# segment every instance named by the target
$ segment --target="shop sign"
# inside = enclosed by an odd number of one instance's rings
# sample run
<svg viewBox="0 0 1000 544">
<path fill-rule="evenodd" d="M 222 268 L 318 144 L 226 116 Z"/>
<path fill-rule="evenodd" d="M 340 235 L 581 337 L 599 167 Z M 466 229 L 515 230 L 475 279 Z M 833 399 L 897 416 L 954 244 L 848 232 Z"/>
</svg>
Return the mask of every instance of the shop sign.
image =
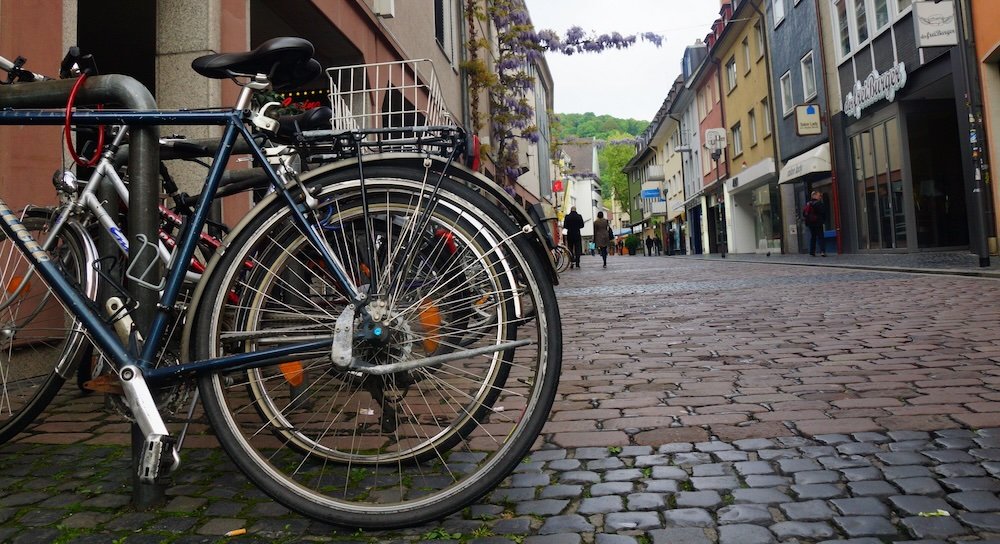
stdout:
<svg viewBox="0 0 1000 544">
<path fill-rule="evenodd" d="M 953 46 L 958 44 L 958 31 L 953 2 L 949 0 L 939 1 L 920 1 L 913 4 L 913 17 L 917 47 L 928 47 Z"/>
<path fill-rule="evenodd" d="M 843 108 L 845 113 L 859 119 L 862 115 L 862 110 L 883 99 L 893 102 L 896 92 L 903 88 L 906 82 L 907 76 L 904 63 L 900 62 L 881 75 L 875 68 L 864 81 L 856 80 L 852 93 L 848 93 L 845 99 Z"/>
<path fill-rule="evenodd" d="M 797 136 L 817 135 L 822 134 L 822 127 L 819 106 L 812 104 L 798 105 L 795 108 L 795 117 Z"/>
</svg>

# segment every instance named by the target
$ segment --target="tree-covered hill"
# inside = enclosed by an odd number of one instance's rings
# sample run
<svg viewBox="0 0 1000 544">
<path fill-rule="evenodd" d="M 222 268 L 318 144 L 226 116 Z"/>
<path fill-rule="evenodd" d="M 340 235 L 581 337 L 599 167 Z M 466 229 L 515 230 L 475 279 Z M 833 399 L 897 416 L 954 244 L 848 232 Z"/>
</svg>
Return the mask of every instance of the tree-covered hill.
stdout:
<svg viewBox="0 0 1000 544">
<path fill-rule="evenodd" d="M 560 141 L 576 138 L 595 138 L 599 140 L 607 140 L 614 132 L 625 133 L 636 137 L 648 126 L 648 121 L 632 119 L 621 119 L 606 115 L 596 115 L 591 112 L 581 114 L 575 113 L 565 113 L 557 114 L 556 133 L 556 139 Z"/>
</svg>

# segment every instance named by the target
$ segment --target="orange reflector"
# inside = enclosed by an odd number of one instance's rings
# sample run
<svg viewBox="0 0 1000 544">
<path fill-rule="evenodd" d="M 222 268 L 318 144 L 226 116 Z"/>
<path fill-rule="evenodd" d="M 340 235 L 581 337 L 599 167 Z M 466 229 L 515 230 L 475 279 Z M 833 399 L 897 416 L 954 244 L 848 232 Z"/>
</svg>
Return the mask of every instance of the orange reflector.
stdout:
<svg viewBox="0 0 1000 544">
<path fill-rule="evenodd" d="M 291 386 L 296 387 L 300 386 L 304 380 L 304 373 L 301 362 L 297 361 L 282 363 L 278 365 L 286 380 Z"/>
<path fill-rule="evenodd" d="M 17 291 L 21 284 L 24 280 L 23 276 L 15 275 L 9 281 L 7 285 L 6 290 L 8 294 L 12 294 Z M 26 296 L 30 291 L 31 283 L 30 285 L 30 281 L 25 287 L 20 296 Z"/>
<path fill-rule="evenodd" d="M 371 271 L 369 267 L 364 263 L 360 263 L 359 267 L 361 272 L 366 278 L 370 278 L 371 276 Z"/>
<path fill-rule="evenodd" d="M 420 311 L 418 315 L 418 320 L 424 333 L 429 336 L 422 340 L 423 346 L 427 353 L 432 353 L 438 348 L 439 344 L 436 336 L 442 322 L 441 313 L 437 306 L 426 302 L 426 300 L 420 304 Z"/>
</svg>

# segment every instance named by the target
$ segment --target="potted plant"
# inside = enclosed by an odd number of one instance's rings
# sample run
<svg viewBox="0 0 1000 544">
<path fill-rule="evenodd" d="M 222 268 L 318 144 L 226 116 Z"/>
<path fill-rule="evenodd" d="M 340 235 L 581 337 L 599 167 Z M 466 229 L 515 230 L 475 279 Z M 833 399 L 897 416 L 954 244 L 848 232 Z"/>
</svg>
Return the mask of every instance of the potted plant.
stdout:
<svg viewBox="0 0 1000 544">
<path fill-rule="evenodd" d="M 633 233 L 628 235 L 624 240 L 624 244 L 628 251 L 629 255 L 635 255 L 637 251 L 641 244 L 639 236 Z"/>
</svg>

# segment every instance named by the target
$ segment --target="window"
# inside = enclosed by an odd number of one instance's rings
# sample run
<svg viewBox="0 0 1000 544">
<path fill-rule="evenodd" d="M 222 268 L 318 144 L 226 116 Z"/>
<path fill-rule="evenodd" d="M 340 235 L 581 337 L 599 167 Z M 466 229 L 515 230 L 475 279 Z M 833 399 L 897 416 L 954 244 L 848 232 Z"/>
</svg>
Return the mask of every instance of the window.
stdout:
<svg viewBox="0 0 1000 544">
<path fill-rule="evenodd" d="M 735 57 L 733 57 L 726 63 L 726 70 L 728 89 L 731 92 L 737 85 L 737 73 Z"/>
<path fill-rule="evenodd" d="M 787 72 L 780 77 L 780 87 L 782 103 L 782 110 L 785 117 L 793 111 L 795 102 L 794 101 L 791 77 L 790 72 Z"/>
<path fill-rule="evenodd" d="M 854 6 L 856 26 L 857 40 L 860 45 L 868 39 L 869 35 L 867 23 L 866 0 L 854 0 Z"/>
<path fill-rule="evenodd" d="M 757 58 L 758 60 L 763 57 L 765 50 L 764 35 L 763 30 L 759 22 L 754 25 L 754 31 L 756 40 L 757 50 Z"/>
<path fill-rule="evenodd" d="M 910 7 L 911 3 L 911 0 L 898 0 L 897 5 L 898 3 L 898 11 L 901 12 Z"/>
<path fill-rule="evenodd" d="M 749 135 L 750 141 L 752 146 L 756 145 L 758 140 L 757 137 L 757 124 L 755 110 L 751 109 L 748 113 L 748 125 Z"/>
<path fill-rule="evenodd" d="M 847 12 L 847 0 L 837 0 L 835 8 L 837 13 L 838 32 L 840 53 L 842 57 L 847 56 L 851 50 L 851 46 L 849 24 Z"/>
<path fill-rule="evenodd" d="M 771 115 L 769 103 L 767 97 L 761 101 L 761 107 L 762 115 L 764 122 L 764 129 L 763 133 L 765 137 L 771 134 Z"/>
<path fill-rule="evenodd" d="M 743 151 L 741 131 L 741 127 L 740 123 L 736 123 L 732 128 L 731 131 L 733 150 L 733 156 L 739 156 Z"/>
<path fill-rule="evenodd" d="M 748 38 L 744 38 L 742 42 L 743 54 L 745 66 L 745 73 L 749 73 L 751 68 L 751 58 L 750 47 Z"/>
<path fill-rule="evenodd" d="M 883 28 L 889 21 L 889 15 L 888 0 L 874 0 L 874 8 L 876 24 L 876 28 L 879 29 Z"/>
<path fill-rule="evenodd" d="M 434 8 L 435 38 L 447 58 L 452 59 L 456 57 L 454 50 L 454 37 L 457 32 L 455 26 L 455 21 L 454 0 L 434 0 Z"/>
<path fill-rule="evenodd" d="M 800 60 L 800 63 L 802 76 L 803 96 L 806 101 L 816 96 L 816 82 L 813 59 L 813 53 L 811 51 Z"/>
<path fill-rule="evenodd" d="M 772 0 L 772 6 L 774 21 L 774 26 L 777 27 L 785 17 L 784 0 Z"/>
</svg>

